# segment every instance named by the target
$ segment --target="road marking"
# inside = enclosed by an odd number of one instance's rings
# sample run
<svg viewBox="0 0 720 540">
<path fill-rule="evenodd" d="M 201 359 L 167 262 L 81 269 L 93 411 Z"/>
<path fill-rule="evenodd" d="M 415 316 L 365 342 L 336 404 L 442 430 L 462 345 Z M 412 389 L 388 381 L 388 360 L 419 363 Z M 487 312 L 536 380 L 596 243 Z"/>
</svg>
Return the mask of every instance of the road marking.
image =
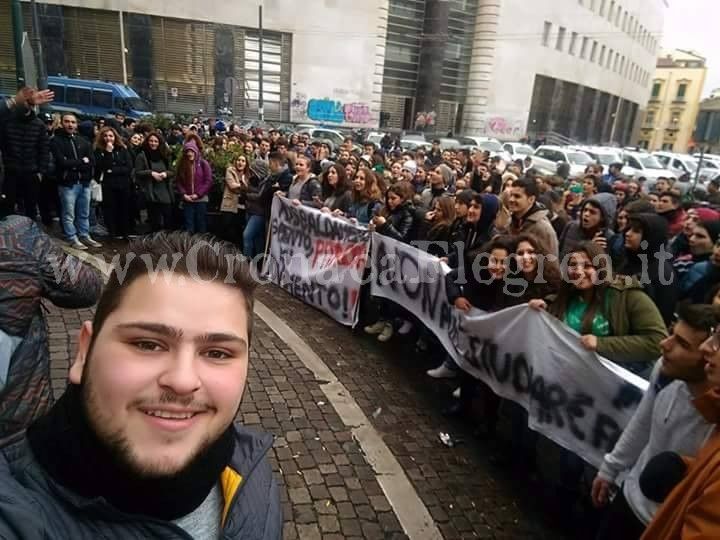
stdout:
<svg viewBox="0 0 720 540">
<path fill-rule="evenodd" d="M 297 335 L 284 321 L 261 302 L 256 299 L 254 311 L 295 353 L 305 366 L 313 372 L 317 380 L 322 381 L 320 387 L 342 420 L 351 430 L 377 475 L 377 479 L 408 537 L 413 540 L 441 540 L 442 536 L 427 508 L 422 501 L 397 460 L 345 386 L 340 382 L 332 371 L 304 340 Z"/>
<path fill-rule="evenodd" d="M 397 460 L 345 386 L 340 382 L 332 371 L 302 338 L 282 319 L 261 302 L 255 299 L 254 311 L 277 336 L 290 347 L 300 360 L 315 376 L 316 380 L 321 381 L 319 386 L 345 425 L 349 427 L 354 437 L 360 445 L 366 457 L 376 474 L 377 480 L 406 534 L 412 540 L 442 540 L 442 536 L 428 510 Z M 112 265 L 102 263 L 97 255 L 78 251 L 65 246 L 63 248 L 99 270 L 107 278 Z"/>
</svg>

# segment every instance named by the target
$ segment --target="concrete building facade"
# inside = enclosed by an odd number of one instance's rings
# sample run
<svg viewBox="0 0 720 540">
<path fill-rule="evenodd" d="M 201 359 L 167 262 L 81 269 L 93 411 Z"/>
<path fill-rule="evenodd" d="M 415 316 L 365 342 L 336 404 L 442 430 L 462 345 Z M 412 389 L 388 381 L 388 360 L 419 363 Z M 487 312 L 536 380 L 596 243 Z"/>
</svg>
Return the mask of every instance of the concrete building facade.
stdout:
<svg viewBox="0 0 720 540">
<path fill-rule="evenodd" d="M 264 86 L 265 118 L 272 121 L 325 123 L 345 126 L 382 127 L 495 136 L 507 140 L 553 132 L 579 141 L 628 143 L 639 109 L 647 102 L 666 0 L 480 0 L 370 0 L 358 3 L 341 0 L 264 0 Z M 241 118 L 258 117 L 258 53 L 257 8 L 259 1 L 123 0 L 45 0 L 39 7 L 48 74 L 127 81 L 159 111 L 194 113 L 201 109 L 210 113 L 225 105 Z M 8 2 L 0 3 L 0 86 L 7 87 L 13 75 Z M 31 29 L 29 9 L 25 9 L 26 28 Z"/>
<path fill-rule="evenodd" d="M 693 138 L 707 72 L 706 59 L 691 51 L 675 50 L 662 52 L 657 61 L 657 65 L 652 81 L 651 92 L 641 126 L 637 142 L 638 146 L 652 151 L 663 150 L 685 153 L 694 145 Z"/>
</svg>

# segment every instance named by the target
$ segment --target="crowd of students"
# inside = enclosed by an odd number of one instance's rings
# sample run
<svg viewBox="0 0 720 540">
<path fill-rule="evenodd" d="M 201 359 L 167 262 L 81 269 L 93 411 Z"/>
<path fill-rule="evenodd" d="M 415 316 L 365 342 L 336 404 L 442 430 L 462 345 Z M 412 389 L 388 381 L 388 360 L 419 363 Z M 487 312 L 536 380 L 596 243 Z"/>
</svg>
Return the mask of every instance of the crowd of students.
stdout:
<svg viewBox="0 0 720 540">
<path fill-rule="evenodd" d="M 167 133 L 142 123 L 105 121 L 83 126 L 93 143 L 79 136 L 77 118 L 67 113 L 49 142 L 50 161 L 60 197 L 58 211 L 66 238 L 77 249 L 100 246 L 90 235 L 92 199 L 99 201 L 100 217 L 110 237 L 127 238 L 145 224 L 152 231 L 181 228 L 191 233 L 206 232 L 209 195 L 220 175 L 222 236 L 239 245 L 249 259 L 263 254 L 273 195 L 280 194 L 292 201 L 351 221 L 399 241 L 418 244 L 452 268 L 446 279 L 449 301 L 461 312 L 476 307 L 490 312 L 526 302 L 532 309 L 545 310 L 580 334 L 581 345 L 650 380 L 650 388 L 614 450 L 608 454 L 592 486 L 592 501 L 598 506 L 608 505 L 610 492 L 616 493 L 601 525 L 600 538 L 638 538 L 649 523 L 644 538 L 670 538 L 668 532 L 713 537 L 720 521 L 712 504 L 720 486 L 716 471 L 720 352 L 715 305 L 720 304 L 720 216 L 716 185 L 711 185 L 708 201 L 686 200 L 668 177 L 653 183 L 623 178 L 615 166 L 605 175 L 600 165 L 591 165 L 581 178 L 541 175 L 528 160 L 506 163 L 484 151 L 442 150 L 436 140 L 429 151 L 380 148 L 348 139 L 338 148 L 325 141 L 311 141 L 307 134 L 243 129 L 216 124 L 207 132 L 195 125 L 174 125 Z M 414 335 L 422 351 L 431 338 L 410 313 L 388 303 L 377 303 L 364 330 L 384 343 L 396 335 Z M 501 402 L 478 381 L 468 381 L 448 357 L 428 376 L 461 379 L 457 411 L 464 411 L 472 396 L 483 396 L 484 426 L 493 434 Z M 516 456 L 526 467 L 534 460 L 532 444 Z M 19 204 L 30 217 L 36 217 L 32 196 Z M 567 459 L 571 479 L 579 485 L 578 466 Z M 100 195 L 91 195 L 93 179 L 100 187 Z M 456 277 L 461 273 L 468 279 L 462 284 Z M 135 193 L 144 194 L 139 207 Z"/>
</svg>

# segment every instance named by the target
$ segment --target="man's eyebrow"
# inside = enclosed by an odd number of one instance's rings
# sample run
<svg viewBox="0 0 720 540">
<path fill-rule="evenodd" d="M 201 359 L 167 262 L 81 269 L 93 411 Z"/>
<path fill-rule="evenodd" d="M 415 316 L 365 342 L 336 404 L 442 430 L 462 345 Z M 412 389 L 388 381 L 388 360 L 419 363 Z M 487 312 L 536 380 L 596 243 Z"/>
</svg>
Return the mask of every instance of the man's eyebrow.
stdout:
<svg viewBox="0 0 720 540">
<path fill-rule="evenodd" d="M 195 341 L 199 343 L 210 343 L 233 342 L 239 343 L 247 349 L 247 341 L 242 337 L 236 334 L 230 333 L 221 333 L 210 333 L 204 334 L 196 338 Z"/>
<path fill-rule="evenodd" d="M 119 324 L 115 327 L 122 330 L 141 330 L 163 335 L 164 336 L 176 339 L 180 339 L 183 335 L 183 330 L 160 323 L 138 321 L 127 323 Z"/>
</svg>

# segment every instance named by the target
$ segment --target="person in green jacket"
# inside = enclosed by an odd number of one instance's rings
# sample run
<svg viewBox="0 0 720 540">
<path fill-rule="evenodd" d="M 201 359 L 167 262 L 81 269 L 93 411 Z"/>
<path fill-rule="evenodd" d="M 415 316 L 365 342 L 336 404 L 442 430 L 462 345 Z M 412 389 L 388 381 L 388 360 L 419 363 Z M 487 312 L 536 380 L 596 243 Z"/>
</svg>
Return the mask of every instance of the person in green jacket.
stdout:
<svg viewBox="0 0 720 540">
<path fill-rule="evenodd" d="M 534 309 L 548 309 L 550 313 L 581 334 L 581 342 L 583 346 L 635 373 L 649 373 L 651 366 L 661 355 L 659 342 L 667 336 L 667 331 L 661 315 L 654 303 L 647 295 L 636 278 L 612 276 L 609 257 L 602 248 L 591 242 L 585 242 L 576 246 L 568 255 L 567 272 L 556 298 L 548 307 L 544 300 L 533 300 L 528 304 Z"/>
</svg>

